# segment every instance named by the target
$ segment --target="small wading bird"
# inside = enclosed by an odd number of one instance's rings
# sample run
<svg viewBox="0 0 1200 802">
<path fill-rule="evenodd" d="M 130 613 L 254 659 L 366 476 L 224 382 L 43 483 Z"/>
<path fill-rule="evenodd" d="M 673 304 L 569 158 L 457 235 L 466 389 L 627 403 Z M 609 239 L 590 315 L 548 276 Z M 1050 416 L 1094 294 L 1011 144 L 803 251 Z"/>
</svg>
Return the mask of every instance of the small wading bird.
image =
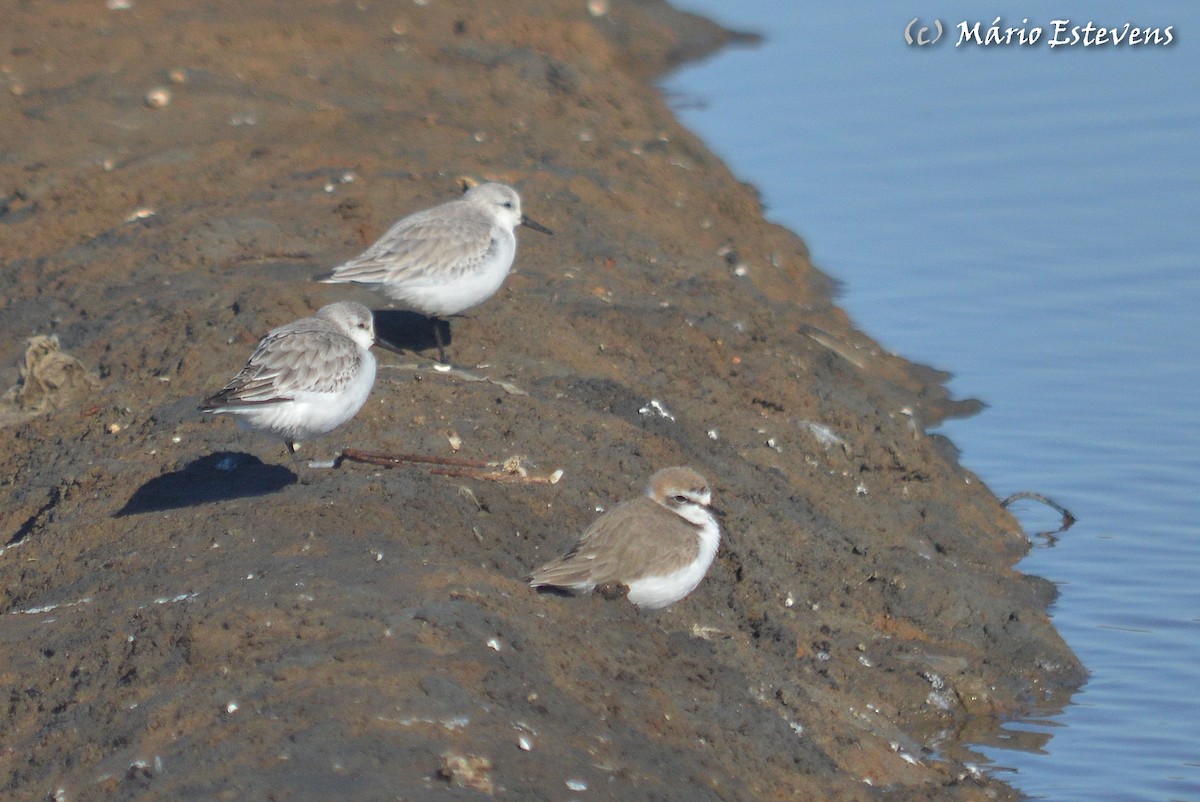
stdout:
<svg viewBox="0 0 1200 802">
<path fill-rule="evenodd" d="M 206 413 L 234 413 L 246 426 L 282 437 L 295 462 L 296 442 L 329 432 L 351 419 L 362 408 L 374 383 L 377 362 L 369 350 L 375 341 L 372 312 L 357 302 L 337 302 L 321 308 L 313 317 L 303 318 L 270 331 L 259 344 L 241 371 L 221 390 L 205 400 L 199 408 Z"/>
<path fill-rule="evenodd" d="M 528 578 L 531 587 L 551 587 L 585 594 L 602 585 L 627 585 L 629 600 L 641 608 L 657 609 L 669 606 L 689 594 L 703 579 L 717 552 L 721 533 L 711 506 L 711 490 L 705 478 L 689 467 L 668 467 L 653 474 L 643 496 L 620 504 L 595 520 L 567 554 L 542 566 Z"/>
<path fill-rule="evenodd" d="M 522 214 L 520 198 L 514 188 L 497 183 L 485 183 L 469 189 L 461 198 L 411 214 L 395 223 L 382 237 L 359 256 L 335 268 L 323 283 L 354 283 L 377 286 L 385 295 L 411 310 L 431 318 L 440 361 L 447 361 L 438 319 L 458 314 L 479 304 L 497 292 L 511 269 L 517 249 L 515 229 L 520 224 L 549 235 L 552 231 Z"/>
</svg>

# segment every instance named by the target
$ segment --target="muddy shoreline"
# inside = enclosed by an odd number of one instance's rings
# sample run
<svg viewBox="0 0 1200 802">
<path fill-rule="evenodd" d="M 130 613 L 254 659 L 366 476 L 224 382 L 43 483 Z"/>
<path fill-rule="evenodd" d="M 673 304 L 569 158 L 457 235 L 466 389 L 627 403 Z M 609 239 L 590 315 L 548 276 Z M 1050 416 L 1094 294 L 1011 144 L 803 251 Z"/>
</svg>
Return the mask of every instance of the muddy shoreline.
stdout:
<svg viewBox="0 0 1200 802">
<path fill-rule="evenodd" d="M 886 353 L 845 316 L 797 236 L 765 221 L 754 193 L 674 119 L 650 80 L 667 68 L 728 41 L 729 33 L 658 3 L 526 0 L 496 8 L 470 3 L 133 3 L 129 8 L 35 2 L 14 6 L 0 39 L 0 391 L 15 385 L 29 337 L 53 334 L 76 363 L 45 379 L 45 408 L 0 408 L 0 676 L 9 702 L 0 721 L 0 796 L 16 799 L 469 799 L 996 799 L 1016 792 L 974 768 L 966 742 L 992 742 L 1005 715 L 1061 705 L 1085 674 L 1046 617 L 1054 587 L 1011 569 L 1029 547 L 1016 522 L 927 426 L 976 408 L 945 393 L 945 375 Z M 356 420 L 306 448 L 316 458 L 350 447 L 498 461 L 519 453 L 535 473 L 564 472 L 557 485 L 505 484 L 348 463 L 299 477 L 279 444 L 196 413 L 197 402 L 232 376 L 263 332 L 342 297 L 369 303 L 392 339 L 414 338 L 409 319 L 366 290 L 314 283 L 313 277 L 360 251 L 402 214 L 452 197 L 460 177 L 511 182 L 552 238 L 522 232 L 515 270 L 497 297 L 451 323 L 453 357 L 478 383 L 383 354 L 374 394 Z M 569 545 L 601 508 L 637 492 L 656 467 L 693 464 L 712 479 L 727 535 L 707 578 L 689 598 L 655 615 L 619 601 L 534 595 L 520 577 Z"/>
</svg>

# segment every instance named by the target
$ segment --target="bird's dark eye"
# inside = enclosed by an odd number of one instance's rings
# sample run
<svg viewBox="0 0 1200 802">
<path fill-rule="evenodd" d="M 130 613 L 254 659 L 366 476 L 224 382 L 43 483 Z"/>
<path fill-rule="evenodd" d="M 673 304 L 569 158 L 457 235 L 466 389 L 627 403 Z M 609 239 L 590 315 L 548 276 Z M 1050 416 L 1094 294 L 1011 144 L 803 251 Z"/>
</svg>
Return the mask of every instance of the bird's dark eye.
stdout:
<svg viewBox="0 0 1200 802">
<path fill-rule="evenodd" d="M 506 201 L 501 205 L 505 208 L 508 209 L 512 209 L 514 204 L 510 201 Z"/>
<path fill-rule="evenodd" d="M 676 503 L 681 504 L 688 503 L 689 499 L 683 495 L 674 495 L 671 500 Z"/>
</svg>

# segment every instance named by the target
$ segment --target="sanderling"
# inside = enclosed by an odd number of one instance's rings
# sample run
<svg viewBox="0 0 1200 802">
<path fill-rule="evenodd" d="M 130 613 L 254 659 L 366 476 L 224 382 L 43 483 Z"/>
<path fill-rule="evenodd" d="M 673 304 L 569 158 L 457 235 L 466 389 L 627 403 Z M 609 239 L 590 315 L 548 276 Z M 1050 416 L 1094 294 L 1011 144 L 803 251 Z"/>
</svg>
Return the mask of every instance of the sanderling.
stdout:
<svg viewBox="0 0 1200 802">
<path fill-rule="evenodd" d="M 437 318 L 454 315 L 481 303 L 498 291 L 513 264 L 517 246 L 514 230 L 520 224 L 550 235 L 552 231 L 522 214 L 518 193 L 506 184 L 486 183 L 471 188 L 459 199 L 411 214 L 394 224 L 382 237 L 359 256 L 335 268 L 325 283 L 354 283 L 378 285 L 385 294 L 407 308 L 434 318 L 434 333 L 441 361 L 446 359 Z"/>
<path fill-rule="evenodd" d="M 331 431 L 352 418 L 363 406 L 375 381 L 376 361 L 368 349 L 375 343 L 372 312 L 361 303 L 343 301 L 322 307 L 313 317 L 303 318 L 270 331 L 259 344 L 241 371 L 220 391 L 205 400 L 199 408 L 207 413 L 234 413 L 249 427 L 265 430 L 283 438 L 294 460 L 295 443 Z"/>
<path fill-rule="evenodd" d="M 720 530 L 711 508 L 711 490 L 705 478 L 691 468 L 673 467 L 660 470 L 652 476 L 643 496 L 621 504 L 597 518 L 565 557 L 549 562 L 528 577 L 531 587 L 549 586 L 580 593 L 589 592 L 599 585 L 616 584 L 628 586 L 628 599 L 639 607 L 657 609 L 669 606 L 689 594 L 704 577 L 719 547 Z"/>
</svg>

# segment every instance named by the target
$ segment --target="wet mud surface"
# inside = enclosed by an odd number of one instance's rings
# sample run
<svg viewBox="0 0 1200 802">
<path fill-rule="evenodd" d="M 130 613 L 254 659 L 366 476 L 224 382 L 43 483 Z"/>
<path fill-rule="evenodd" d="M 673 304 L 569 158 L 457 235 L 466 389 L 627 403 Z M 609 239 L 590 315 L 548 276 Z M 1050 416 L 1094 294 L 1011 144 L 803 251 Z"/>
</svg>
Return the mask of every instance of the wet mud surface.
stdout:
<svg viewBox="0 0 1200 802">
<path fill-rule="evenodd" d="M 583 2 L 364 2 L 75 4 L 38 1 L 9 4 L 0 42 L 0 388 L 17 386 L 30 337 L 53 334 L 78 365 L 66 393 L 34 410 L 9 397 L 0 444 L 0 794 L 12 799 L 826 799 L 1010 799 L 1012 790 L 973 769 L 963 741 L 996 742 L 1004 715 L 1060 705 L 1084 673 L 1045 616 L 1054 588 L 1011 569 L 1029 546 L 1014 520 L 927 426 L 974 407 L 946 397 L 942 375 L 884 352 L 845 317 L 797 236 L 764 221 L 755 194 L 674 120 L 649 80 L 681 58 L 720 44 L 725 33 L 656 4 L 615 2 L 598 17 Z M 358 464 L 297 471 L 281 444 L 195 410 L 238 369 L 264 332 L 343 297 L 370 304 L 385 335 L 426 348 L 432 333 L 365 289 L 317 284 L 312 279 L 359 252 L 401 215 L 455 196 L 459 177 L 510 182 L 553 238 L 522 229 L 515 271 L 497 296 L 449 324 L 454 364 L 490 381 L 473 381 L 382 352 L 376 389 L 358 418 L 300 452 L 325 459 L 348 447 L 493 461 L 521 454 L 534 474 L 564 471 L 558 484 L 508 484 Z M 533 594 L 521 577 L 568 547 L 600 509 L 638 492 L 656 468 L 692 464 L 712 480 L 727 536 L 706 579 L 690 597 L 655 615 L 622 601 Z"/>
</svg>

